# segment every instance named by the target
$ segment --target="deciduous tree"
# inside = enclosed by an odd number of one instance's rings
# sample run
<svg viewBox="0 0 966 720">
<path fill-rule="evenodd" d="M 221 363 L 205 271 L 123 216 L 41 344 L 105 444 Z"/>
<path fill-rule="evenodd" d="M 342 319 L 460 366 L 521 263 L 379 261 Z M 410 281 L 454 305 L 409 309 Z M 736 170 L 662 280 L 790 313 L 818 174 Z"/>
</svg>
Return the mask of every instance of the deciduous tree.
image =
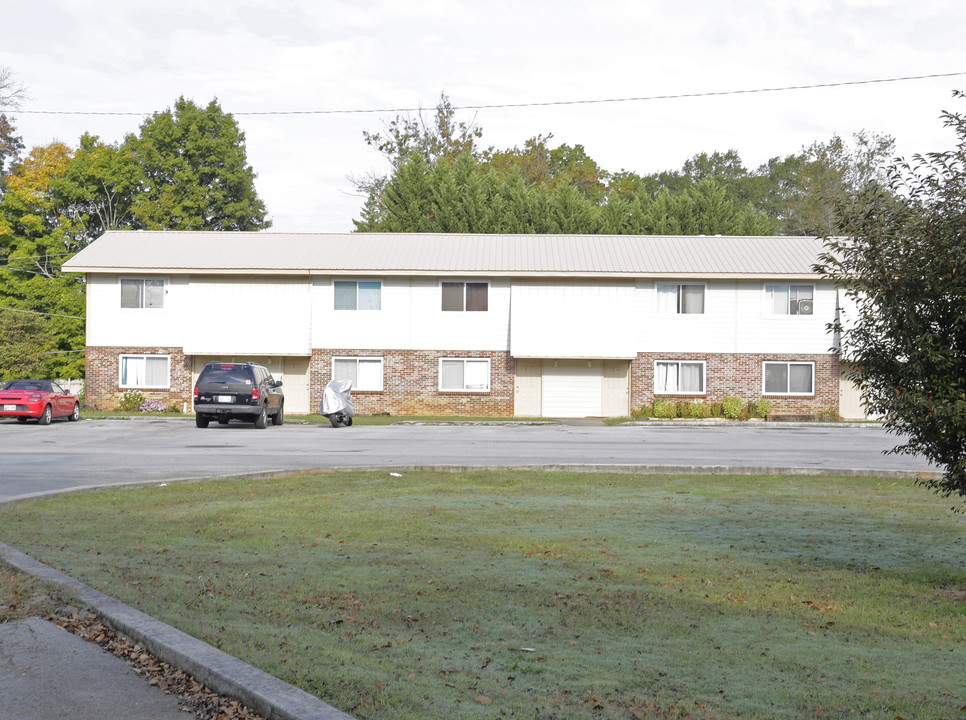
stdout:
<svg viewBox="0 0 966 720">
<path fill-rule="evenodd" d="M 260 230 L 270 226 L 265 206 L 257 194 L 254 183 L 255 174 L 247 161 L 244 135 L 231 115 L 223 112 L 216 99 L 203 108 L 181 96 L 172 110 L 156 113 L 142 124 L 138 135 L 128 135 L 124 144 L 141 168 L 143 179 L 132 206 L 133 226 L 147 229 L 202 230 Z"/>
<path fill-rule="evenodd" d="M 828 251 L 818 269 L 837 283 L 856 306 L 854 317 L 833 327 L 842 337 L 841 356 L 853 364 L 855 379 L 863 386 L 868 410 L 884 417 L 887 429 L 905 439 L 893 452 L 920 453 L 945 470 L 941 479 L 921 481 L 944 496 L 966 496 L 966 115 L 947 112 L 943 122 L 957 132 L 958 142 L 955 150 L 915 157 L 911 164 L 895 163 L 887 171 L 888 186 L 878 182 L 878 173 L 865 174 L 862 191 L 846 202 L 838 218 L 845 237 L 828 239 Z"/>
</svg>

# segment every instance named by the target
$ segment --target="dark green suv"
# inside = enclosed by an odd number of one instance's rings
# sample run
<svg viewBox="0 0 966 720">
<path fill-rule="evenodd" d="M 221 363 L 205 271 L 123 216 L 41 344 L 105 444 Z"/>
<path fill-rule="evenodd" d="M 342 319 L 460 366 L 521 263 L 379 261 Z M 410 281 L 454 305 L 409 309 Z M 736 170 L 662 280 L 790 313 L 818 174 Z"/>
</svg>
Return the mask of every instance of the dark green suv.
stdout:
<svg viewBox="0 0 966 720">
<path fill-rule="evenodd" d="M 273 425 L 282 425 L 284 417 L 284 396 L 281 390 L 282 382 L 276 381 L 265 367 L 256 363 L 208 362 L 202 371 L 194 388 L 194 404 L 197 428 L 206 428 L 212 420 L 226 425 L 232 418 L 254 423 L 256 428 L 266 428 L 269 416 Z"/>
</svg>

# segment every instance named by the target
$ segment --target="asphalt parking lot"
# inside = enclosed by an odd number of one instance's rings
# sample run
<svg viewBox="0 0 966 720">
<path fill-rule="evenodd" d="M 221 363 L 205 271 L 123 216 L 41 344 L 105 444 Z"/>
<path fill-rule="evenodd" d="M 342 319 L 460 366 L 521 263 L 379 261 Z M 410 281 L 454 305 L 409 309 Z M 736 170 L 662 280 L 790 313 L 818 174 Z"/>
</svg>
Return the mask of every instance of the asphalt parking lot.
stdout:
<svg viewBox="0 0 966 720">
<path fill-rule="evenodd" d="M 0 420 L 3 463 L 0 472 L 0 500 L 95 486 L 323 468 L 493 467 L 588 465 L 608 469 L 695 469 L 754 468 L 816 472 L 842 470 L 916 473 L 932 469 L 923 458 L 882 454 L 897 443 L 881 427 L 873 425 L 767 425 L 732 424 L 670 427 L 639 423 L 616 426 L 559 424 L 425 425 L 352 426 L 335 429 L 328 425 L 288 424 L 259 430 L 242 423 L 198 429 L 187 419 L 141 418 L 56 422 L 47 427 Z"/>
</svg>

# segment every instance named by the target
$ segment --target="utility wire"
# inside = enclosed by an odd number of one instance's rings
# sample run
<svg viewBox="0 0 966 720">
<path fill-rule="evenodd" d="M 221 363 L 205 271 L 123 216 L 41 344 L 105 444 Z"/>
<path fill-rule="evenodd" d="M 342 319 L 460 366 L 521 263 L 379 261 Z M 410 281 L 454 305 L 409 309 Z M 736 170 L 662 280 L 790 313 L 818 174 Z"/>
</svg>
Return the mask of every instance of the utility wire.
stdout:
<svg viewBox="0 0 966 720">
<path fill-rule="evenodd" d="M 654 101 L 741 95 L 855 86 L 954 77 L 966 75 L 966 71 L 829 83 L 731 90 L 616 98 L 494 104 L 482 104 L 453 106 L 454 110 L 508 109 L 522 108 Z M 329 110 L 261 111 L 243 111 L 226 113 L 237 116 L 333 115 L 340 114 L 366 114 L 412 112 L 423 111 L 423 107 Z M 17 110 L 18 114 L 59 115 L 123 116 L 145 116 L 153 113 L 135 112 L 35 110 Z M 193 114 L 208 114 L 202 112 Z"/>
<path fill-rule="evenodd" d="M 4 310 L 21 313 L 39 315 L 49 317 L 60 317 L 74 319 L 87 320 L 84 317 L 53 313 L 47 313 L 29 310 L 0 306 L 0 310 Z"/>
</svg>

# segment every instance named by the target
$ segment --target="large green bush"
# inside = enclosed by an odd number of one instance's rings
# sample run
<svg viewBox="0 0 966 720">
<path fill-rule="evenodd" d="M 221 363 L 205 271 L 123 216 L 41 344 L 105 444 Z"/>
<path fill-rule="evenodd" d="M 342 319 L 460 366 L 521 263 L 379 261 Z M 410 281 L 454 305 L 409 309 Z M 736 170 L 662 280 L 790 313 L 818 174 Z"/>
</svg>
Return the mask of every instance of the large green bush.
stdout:
<svg viewBox="0 0 966 720">
<path fill-rule="evenodd" d="M 722 409 L 724 417 L 731 420 L 738 420 L 744 408 L 744 404 L 741 399 L 733 396 L 729 396 L 722 399 Z"/>
<path fill-rule="evenodd" d="M 711 409 L 702 402 L 698 401 L 694 401 L 687 404 L 687 416 L 692 418 L 699 419 L 707 418 L 711 416 Z"/>
<path fill-rule="evenodd" d="M 666 419 L 674 419 L 677 415 L 677 410 L 674 404 L 663 399 L 656 399 L 653 404 L 653 416 L 657 418 Z"/>
<path fill-rule="evenodd" d="M 760 398 L 749 403 L 748 408 L 749 415 L 756 417 L 764 418 L 771 412 L 772 406 L 771 402 L 764 398 Z"/>
</svg>

